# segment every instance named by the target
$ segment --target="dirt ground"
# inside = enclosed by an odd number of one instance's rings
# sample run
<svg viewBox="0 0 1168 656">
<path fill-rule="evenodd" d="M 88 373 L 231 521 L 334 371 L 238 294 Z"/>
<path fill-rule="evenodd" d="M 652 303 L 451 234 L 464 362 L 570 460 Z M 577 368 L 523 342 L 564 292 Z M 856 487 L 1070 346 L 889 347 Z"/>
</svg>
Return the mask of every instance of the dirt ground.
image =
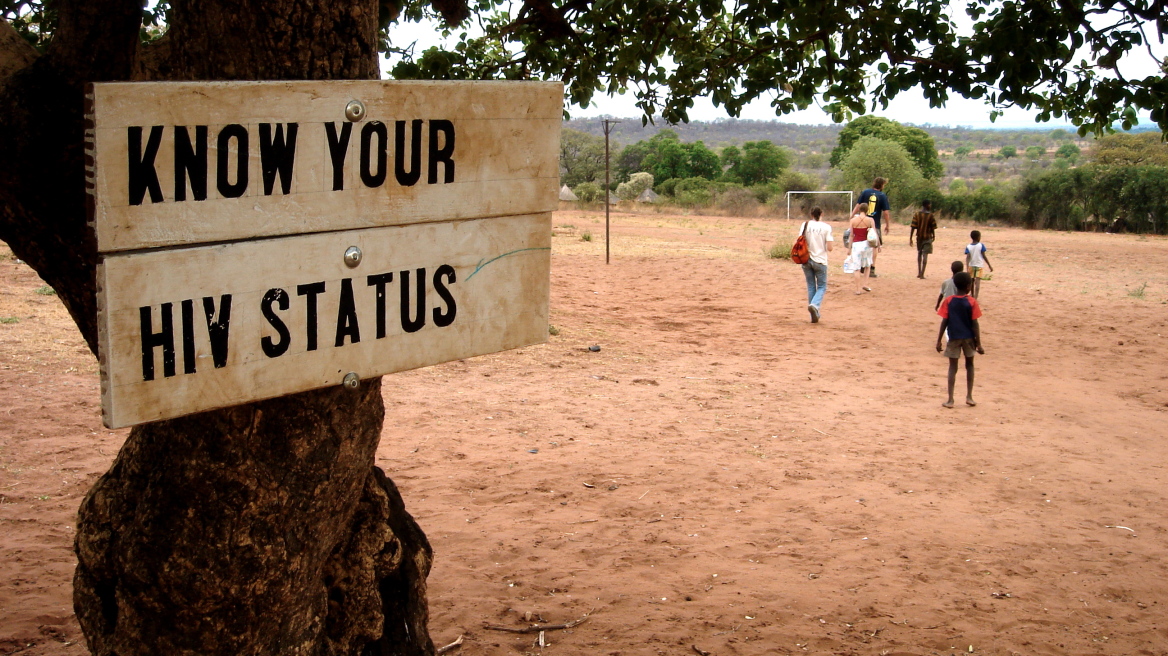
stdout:
<svg viewBox="0 0 1168 656">
<path fill-rule="evenodd" d="M 943 409 L 946 362 L 933 348 L 938 320 L 932 309 L 949 262 L 960 255 L 970 226 L 942 227 L 926 281 L 917 280 L 905 225 L 895 226 L 870 294 L 854 296 L 836 250 L 821 324 L 809 324 L 802 272 L 793 264 L 763 257 L 776 235 L 796 230 L 781 220 L 613 214 L 612 264 L 605 265 L 603 214 L 559 211 L 554 218 L 551 336 L 547 344 L 390 376 L 384 380 L 387 420 L 377 462 L 396 481 L 436 551 L 430 582 L 431 633 L 439 645 L 466 636 L 457 655 L 598 654 L 611 656 L 769 654 L 1168 654 L 1168 238 L 982 228 L 996 274 L 982 288 L 984 356 L 977 357 L 976 408 Z M 86 649 L 70 607 L 74 513 L 88 487 L 110 464 L 126 433 L 101 428 L 96 367 L 65 312 L 32 271 L 0 251 L 0 653 L 83 654 Z M 544 637 L 492 631 L 485 624 L 521 627 L 530 622 L 588 621 Z"/>
</svg>

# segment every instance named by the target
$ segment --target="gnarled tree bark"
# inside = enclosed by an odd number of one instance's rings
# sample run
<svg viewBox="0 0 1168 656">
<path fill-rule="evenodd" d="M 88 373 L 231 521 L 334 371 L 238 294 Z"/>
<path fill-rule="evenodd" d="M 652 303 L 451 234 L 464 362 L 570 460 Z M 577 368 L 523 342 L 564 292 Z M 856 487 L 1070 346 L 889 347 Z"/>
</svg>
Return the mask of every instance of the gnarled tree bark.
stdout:
<svg viewBox="0 0 1168 656">
<path fill-rule="evenodd" d="M 98 481 L 81 505 L 76 543 L 75 609 L 92 653 L 102 655 L 431 654 L 425 592 L 432 551 L 392 483 L 373 463 L 384 416 L 378 378 L 353 391 L 334 387 L 133 428 L 111 470 Z M 137 51 L 141 12 L 138 0 L 60 0 L 60 26 L 48 53 L 0 81 L 0 237 L 56 289 L 92 349 L 96 352 L 95 244 L 86 220 L 83 174 L 83 92 L 88 82 L 132 79 L 368 79 L 378 77 L 376 42 L 377 0 L 172 0 L 171 28 L 162 46 L 149 53 Z"/>
</svg>

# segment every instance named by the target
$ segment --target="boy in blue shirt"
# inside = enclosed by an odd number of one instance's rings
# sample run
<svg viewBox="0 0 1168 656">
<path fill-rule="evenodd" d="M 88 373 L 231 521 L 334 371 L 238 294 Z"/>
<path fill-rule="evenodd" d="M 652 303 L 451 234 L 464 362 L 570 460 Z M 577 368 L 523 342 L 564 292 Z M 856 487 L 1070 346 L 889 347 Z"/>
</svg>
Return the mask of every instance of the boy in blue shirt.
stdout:
<svg viewBox="0 0 1168 656">
<path fill-rule="evenodd" d="M 942 352 L 942 337 L 948 330 L 949 338 L 948 344 L 944 348 L 944 355 L 949 359 L 948 382 L 948 400 L 942 405 L 947 408 L 954 408 L 954 391 L 959 358 L 964 354 L 967 383 L 967 391 L 966 404 L 970 406 L 977 405 L 972 396 L 974 381 L 974 353 L 985 354 L 981 345 L 978 321 L 982 313 L 976 299 L 968 295 L 973 281 L 968 272 L 961 272 L 954 275 L 953 281 L 957 289 L 957 294 L 944 298 L 937 313 L 943 317 L 937 339 L 936 348 L 938 352 Z"/>
</svg>

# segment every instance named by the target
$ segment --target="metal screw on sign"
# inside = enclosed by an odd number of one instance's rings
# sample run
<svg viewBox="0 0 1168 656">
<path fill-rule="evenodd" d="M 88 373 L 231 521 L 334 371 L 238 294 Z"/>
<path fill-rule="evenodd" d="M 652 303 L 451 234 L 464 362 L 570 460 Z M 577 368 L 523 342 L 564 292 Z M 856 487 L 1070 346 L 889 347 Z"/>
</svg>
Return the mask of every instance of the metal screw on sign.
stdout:
<svg viewBox="0 0 1168 656">
<path fill-rule="evenodd" d="M 350 268 L 354 268 L 358 266 L 362 259 L 362 251 L 357 246 L 351 246 L 344 252 L 344 263 Z"/>
<path fill-rule="evenodd" d="M 344 376 L 342 384 L 348 389 L 353 390 L 357 389 L 359 386 L 360 380 L 358 375 L 354 372 L 349 372 Z"/>
<path fill-rule="evenodd" d="M 351 122 L 356 122 L 362 120 L 365 116 L 366 110 L 364 104 L 358 100 L 352 100 L 345 106 L 345 117 Z"/>
</svg>

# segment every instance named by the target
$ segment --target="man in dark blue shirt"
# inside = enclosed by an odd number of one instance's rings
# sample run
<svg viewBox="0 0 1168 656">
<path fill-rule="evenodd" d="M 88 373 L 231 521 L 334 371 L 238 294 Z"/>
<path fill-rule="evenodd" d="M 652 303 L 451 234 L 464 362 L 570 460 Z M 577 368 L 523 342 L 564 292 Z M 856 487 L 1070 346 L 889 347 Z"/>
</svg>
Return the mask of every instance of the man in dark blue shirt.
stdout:
<svg viewBox="0 0 1168 656">
<path fill-rule="evenodd" d="M 984 354 L 980 339 L 980 331 L 978 321 L 981 315 L 980 307 L 976 299 L 968 295 L 972 284 L 972 276 L 966 272 L 958 272 L 953 277 L 953 282 L 957 289 L 957 294 L 944 298 L 938 310 L 938 314 L 943 317 L 937 339 L 936 348 L 938 352 L 942 352 L 942 339 L 947 329 L 949 338 L 948 344 L 944 348 L 944 354 L 949 360 L 948 383 L 948 400 L 942 405 L 947 408 L 954 408 L 954 390 L 959 358 L 964 354 L 967 377 L 967 405 L 973 406 L 977 405 L 972 396 L 974 381 L 974 353 Z"/>
<path fill-rule="evenodd" d="M 883 177 L 876 177 L 872 186 L 860 193 L 853 215 L 858 208 L 874 220 L 877 233 L 881 234 L 880 241 L 882 245 L 884 235 L 889 234 L 890 224 L 890 206 L 887 196 L 883 191 L 886 181 Z M 873 262 L 870 272 L 870 277 L 876 277 L 875 266 L 876 255 L 879 251 L 878 247 L 873 253 Z M 883 234 L 880 233 L 883 224 Z"/>
</svg>

